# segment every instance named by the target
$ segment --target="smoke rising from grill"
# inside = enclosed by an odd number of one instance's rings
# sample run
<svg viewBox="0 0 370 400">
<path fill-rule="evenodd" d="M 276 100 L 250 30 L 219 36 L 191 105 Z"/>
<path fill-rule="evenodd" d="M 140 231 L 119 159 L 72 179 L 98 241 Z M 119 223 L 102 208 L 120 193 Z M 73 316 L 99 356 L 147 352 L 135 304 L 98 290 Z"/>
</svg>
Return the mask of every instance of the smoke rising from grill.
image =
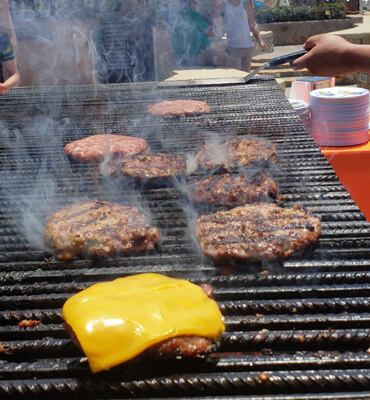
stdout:
<svg viewBox="0 0 370 400">
<path fill-rule="evenodd" d="M 16 54 L 23 85 L 43 86 L 108 83 L 150 80 L 153 76 L 153 53 L 150 30 L 152 25 L 153 11 L 150 6 L 144 7 L 134 0 L 113 2 L 109 0 L 102 0 L 98 2 L 86 1 L 43 1 L 42 7 L 32 6 L 30 1 L 25 8 L 26 2 L 10 1 L 10 10 L 17 39 Z"/>
<path fill-rule="evenodd" d="M 111 85 L 105 89 L 96 84 L 82 90 L 82 96 L 68 86 L 64 92 L 54 88 L 78 80 L 76 74 L 80 69 L 92 77 L 83 64 L 86 60 L 78 51 L 83 49 L 96 66 L 100 65 L 98 59 L 102 54 L 102 42 L 96 39 L 98 32 L 95 25 L 85 26 L 78 21 L 76 10 L 62 10 L 45 19 L 46 25 L 37 23 L 36 14 L 31 12 L 20 14 L 17 18 L 23 18 L 23 26 L 35 24 L 45 27 L 33 33 L 33 39 L 24 35 L 19 42 L 24 48 L 26 54 L 31 53 L 33 42 L 37 39 L 44 45 L 54 39 L 58 46 L 63 44 L 66 32 L 53 28 L 53 23 L 60 22 L 62 26 L 71 21 L 73 49 L 54 57 L 50 70 L 47 74 L 36 74 L 37 84 L 53 86 L 35 92 L 34 103 L 28 105 L 30 112 L 43 113 L 49 117 L 34 119 L 31 126 L 21 128 L 20 143 L 25 132 L 28 138 L 20 147 L 31 153 L 23 161 L 16 153 L 14 158 L 20 166 L 19 170 L 25 170 L 29 167 L 26 160 L 31 160 L 38 154 L 39 169 L 37 178 L 33 185 L 23 188 L 27 193 L 18 198 L 23 228 L 30 243 L 41 243 L 40 239 L 47 216 L 57 209 L 71 203 L 94 198 L 131 205 L 137 205 L 152 217 L 152 211 L 145 193 L 146 187 L 128 180 L 113 179 L 100 174 L 108 158 L 96 170 L 86 166 L 71 165 L 62 150 L 66 143 L 91 135 L 105 133 L 121 134 L 144 138 L 151 142 L 152 152 L 161 151 L 182 156 L 187 159 L 187 175 L 194 174 L 198 180 L 216 171 L 197 171 L 197 161 L 194 156 L 195 145 L 206 144 L 240 134 L 250 134 L 256 127 L 257 133 L 264 132 L 259 126 L 258 118 L 246 127 L 242 124 L 237 128 L 226 126 L 225 130 L 218 128 L 228 118 L 233 118 L 237 108 L 233 91 L 227 93 L 219 100 L 206 91 L 192 92 L 183 97 L 201 100 L 208 96 L 218 110 L 215 115 L 169 121 L 155 120 L 146 114 L 147 106 L 156 100 L 180 98 L 183 91 L 158 91 L 134 90 L 129 86 L 123 90 L 116 90 Z M 187 226 L 184 230 L 186 237 L 193 237 L 195 221 L 200 212 L 191 202 L 180 200 L 179 204 L 187 219 Z M 186 197 L 187 188 L 185 179 L 176 179 L 169 184 Z M 130 27 L 140 21 L 133 11 L 127 14 L 127 20 L 121 21 L 121 25 L 125 23 Z M 98 73 L 91 82 L 106 81 L 102 74 L 109 65 L 105 62 L 103 67 L 97 69 Z M 137 81 L 144 78 L 136 64 L 130 80 Z M 38 145 L 28 150 L 29 136 L 43 139 Z M 61 58 L 60 67 L 68 72 L 64 76 L 51 72 Z M 156 201 L 154 207 L 166 209 L 172 200 Z M 162 230 L 170 231 L 171 221 L 161 220 Z M 66 60 L 74 58 L 71 66 L 78 68 L 74 73 L 66 67 Z M 224 159 L 224 151 L 222 147 L 219 154 L 217 149 L 213 155 L 215 159 Z M 66 176 L 73 176 L 73 183 L 64 181 Z M 17 186 L 21 186 L 22 177 L 19 173 L 18 178 Z M 36 66 L 39 60 L 30 57 L 31 62 Z M 199 251 L 197 241 L 192 238 L 192 243 Z M 186 127 L 183 132 L 178 126 Z M 49 91 L 53 93 L 52 97 L 47 95 Z M 108 48 L 108 54 L 114 49 Z M 212 126 L 217 127 L 213 133 Z M 276 128 L 272 125 L 271 132 Z M 10 190 L 9 198 L 13 197 Z M 192 142 L 192 136 L 197 140 Z"/>
</svg>

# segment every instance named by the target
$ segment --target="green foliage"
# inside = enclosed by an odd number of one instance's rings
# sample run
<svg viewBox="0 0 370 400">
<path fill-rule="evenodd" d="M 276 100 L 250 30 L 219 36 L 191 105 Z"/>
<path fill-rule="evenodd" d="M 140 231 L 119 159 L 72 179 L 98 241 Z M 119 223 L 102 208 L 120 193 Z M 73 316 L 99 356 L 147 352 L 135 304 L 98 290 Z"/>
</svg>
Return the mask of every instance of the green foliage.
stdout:
<svg viewBox="0 0 370 400">
<path fill-rule="evenodd" d="M 321 20 L 336 19 L 342 19 L 346 17 L 345 4 L 343 3 L 328 3 L 315 6 L 309 6 L 305 5 L 301 6 L 283 6 L 274 8 L 266 7 L 261 7 L 255 8 L 254 12 L 257 23 L 268 23 L 279 22 L 300 21 Z"/>
</svg>

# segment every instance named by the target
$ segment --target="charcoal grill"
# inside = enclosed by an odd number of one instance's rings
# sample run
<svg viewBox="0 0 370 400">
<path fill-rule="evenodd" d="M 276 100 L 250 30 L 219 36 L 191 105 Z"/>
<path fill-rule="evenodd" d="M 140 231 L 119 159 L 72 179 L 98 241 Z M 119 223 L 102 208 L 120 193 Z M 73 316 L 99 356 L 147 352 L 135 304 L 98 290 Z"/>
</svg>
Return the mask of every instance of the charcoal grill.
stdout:
<svg viewBox="0 0 370 400">
<path fill-rule="evenodd" d="M 0 184 L 0 297 L 0 399 L 60 399 L 183 398 L 308 399 L 368 399 L 370 393 L 370 230 L 363 214 L 346 191 L 274 80 L 256 78 L 250 84 L 202 88 L 158 89 L 155 82 L 93 86 L 79 86 L 52 88 L 18 88 L 1 97 Z M 303 204 L 322 219 L 323 230 L 319 242 L 304 253 L 281 262 L 250 265 L 216 266 L 199 255 L 187 227 L 192 214 L 182 193 L 177 187 L 147 188 L 142 192 L 103 182 L 91 168 L 68 162 L 62 146 L 76 139 L 101 132 L 129 134 L 147 139 L 152 150 L 184 155 L 190 153 L 209 139 L 251 134 L 268 139 L 278 147 L 279 162 L 272 172 L 279 185 L 282 205 Z M 208 282 L 214 287 L 215 296 L 226 319 L 227 328 L 218 351 L 207 357 L 194 360 L 153 361 L 117 367 L 93 376 L 81 351 L 72 343 L 62 325 L 61 308 L 68 297 L 96 282 L 149 271 L 188 279 L 196 283 Z M 136 203 L 138 198 L 152 214 L 154 223 L 163 231 L 163 241 L 154 252 L 101 260 L 60 261 L 45 253 L 37 242 L 49 212 L 74 200 L 87 198 L 113 201 L 124 204 Z M 165 99 L 201 99 L 211 105 L 212 115 L 162 122 L 146 115 L 147 105 Z M 40 321 L 38 325 L 25 328 L 18 325 L 23 320 Z"/>
</svg>

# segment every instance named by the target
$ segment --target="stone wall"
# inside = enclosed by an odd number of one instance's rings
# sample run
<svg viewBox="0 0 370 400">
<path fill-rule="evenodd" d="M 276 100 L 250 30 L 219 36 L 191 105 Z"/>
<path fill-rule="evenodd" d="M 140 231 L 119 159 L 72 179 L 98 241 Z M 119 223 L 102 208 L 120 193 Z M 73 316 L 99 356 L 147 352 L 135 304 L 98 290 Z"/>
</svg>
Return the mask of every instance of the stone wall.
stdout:
<svg viewBox="0 0 370 400">
<path fill-rule="evenodd" d="M 354 23 L 352 19 L 348 18 L 349 19 L 337 20 L 307 21 L 288 22 L 261 24 L 259 24 L 260 31 L 272 31 L 273 35 L 273 45 L 289 45 L 302 44 L 310 37 L 317 34 L 337 31 L 352 28 Z"/>
</svg>

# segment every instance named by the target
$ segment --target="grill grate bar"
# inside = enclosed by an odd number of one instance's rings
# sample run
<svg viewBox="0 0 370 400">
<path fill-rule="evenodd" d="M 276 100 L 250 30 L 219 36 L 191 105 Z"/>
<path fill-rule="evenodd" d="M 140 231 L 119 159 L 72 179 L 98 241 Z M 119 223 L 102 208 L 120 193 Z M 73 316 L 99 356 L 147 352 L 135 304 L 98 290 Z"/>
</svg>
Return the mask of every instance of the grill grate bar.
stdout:
<svg viewBox="0 0 370 400">
<path fill-rule="evenodd" d="M 267 369 L 273 371 L 298 369 L 302 371 L 313 369 L 319 370 L 334 366 L 333 367 L 339 369 L 357 369 L 362 368 L 367 369 L 370 357 L 367 353 L 337 353 L 336 355 L 326 352 L 301 352 L 296 354 L 285 354 L 287 353 L 269 355 L 265 354 L 256 355 L 242 354 L 238 356 L 214 353 L 209 357 L 203 360 L 196 366 L 192 366 L 193 370 L 192 373 L 198 372 L 217 372 L 234 370 L 239 371 L 263 371 Z M 85 357 L 65 357 L 62 362 L 58 359 L 45 359 L 34 362 L 24 362 L 20 364 L 10 362 L 4 363 L 2 373 L 2 378 L 5 379 L 14 375 L 20 375 L 23 379 L 36 378 L 45 378 L 51 374 L 55 377 L 62 377 L 71 372 L 74 376 L 78 377 L 87 376 L 88 369 L 87 362 Z M 156 365 L 161 374 L 168 374 L 169 366 L 175 374 L 180 365 L 182 369 L 189 369 L 189 363 L 185 360 L 179 361 L 169 360 L 166 365 Z M 150 374 L 151 370 L 151 366 L 142 366 L 142 372 L 146 375 Z"/>
<path fill-rule="evenodd" d="M 231 316 L 231 320 L 226 321 L 233 324 L 235 320 L 241 319 L 244 325 L 244 318 L 250 318 L 247 322 L 253 328 L 258 320 L 258 324 L 279 323 L 285 323 L 284 319 L 290 319 L 289 323 L 302 323 L 304 318 L 307 316 L 307 323 L 313 320 L 325 321 L 325 315 L 329 315 L 326 322 L 331 323 L 336 321 L 340 323 L 343 319 L 343 314 L 348 315 L 348 323 L 353 322 L 352 318 L 355 313 L 364 313 L 359 320 L 368 321 L 367 313 L 369 309 L 369 298 L 332 298 L 316 299 L 306 298 L 305 300 L 295 299 L 288 299 L 260 300 L 257 305 L 255 300 L 244 300 L 222 301 L 216 293 L 216 298 L 224 316 Z M 56 304 L 57 310 L 42 307 L 42 303 L 39 309 L 33 309 L 33 303 L 38 302 L 38 297 L 32 297 L 12 298 L 8 300 L 10 310 L 3 310 L 0 314 L 0 319 L 2 326 L 9 325 L 16 325 L 20 322 L 26 320 L 36 320 L 46 325 L 50 323 L 62 323 L 60 310 L 65 300 L 71 296 L 71 293 L 63 295 L 51 295 L 51 301 L 49 305 Z M 41 304 L 45 299 L 46 295 L 39 297 Z M 13 308 L 16 304 L 17 309 Z M 23 306 L 29 307 L 23 309 Z"/>
<path fill-rule="evenodd" d="M 271 355 L 271 352 L 299 352 L 299 356 L 303 357 L 302 351 L 327 351 L 334 360 L 339 352 L 358 351 L 364 354 L 370 348 L 370 329 L 334 329 L 327 327 L 322 329 L 273 330 L 263 329 L 256 331 L 247 331 L 225 332 L 222 336 L 221 345 L 217 351 L 227 353 L 229 357 L 237 356 L 241 352 L 259 352 L 263 350 L 263 354 Z M 62 333 L 60 326 L 54 325 L 56 335 L 51 335 L 55 332 L 49 331 L 50 335 L 40 338 L 34 338 L 31 333 L 27 336 L 17 341 L 10 329 L 9 331 L 10 340 L 2 340 L 1 347 L 0 359 L 9 361 L 14 360 L 44 359 L 55 357 L 74 357 L 83 355 L 80 349 Z"/>
<path fill-rule="evenodd" d="M 93 380 L 88 378 L 48 379 L 22 380 L 10 382 L 0 382 L 0 396 L 5 399 L 22 394 L 30 399 L 59 398 L 67 397 L 74 399 L 79 397 L 82 390 L 87 399 L 96 396 L 105 397 L 109 392 L 113 396 L 133 396 L 137 398 L 144 395 L 166 397 L 174 397 L 186 395 L 190 397 L 206 392 L 210 396 L 232 396 L 249 395 L 252 391 L 255 395 L 281 392 L 290 394 L 294 393 L 305 394 L 310 387 L 311 393 L 323 393 L 323 387 L 331 388 L 327 392 L 351 390 L 368 390 L 370 383 L 370 372 L 364 369 L 345 371 L 338 370 L 302 371 L 295 372 L 287 371 L 243 372 L 216 374 L 185 375 L 171 379 L 163 377 L 126 382 L 111 382 L 102 378 Z"/>
<path fill-rule="evenodd" d="M 316 313 L 323 308 L 334 310 L 339 309 L 349 312 L 352 307 L 361 308 L 367 307 L 370 288 L 368 284 L 356 284 L 351 286 L 347 285 L 330 287 L 326 286 L 301 286 L 297 287 L 277 286 L 258 287 L 231 289 L 222 289 L 214 287 L 214 297 L 219 303 L 230 302 L 223 306 L 227 312 L 227 308 L 245 311 L 251 309 L 273 308 L 274 313 L 278 313 L 280 307 L 291 311 L 301 309 L 307 310 L 317 307 Z M 60 302 L 64 302 L 72 294 L 97 282 L 105 281 L 127 275 L 127 271 L 115 276 L 113 274 L 101 275 L 97 272 L 93 277 L 98 279 L 89 281 L 87 279 L 82 282 L 71 285 L 63 285 L 64 289 L 69 289 L 64 293 L 54 293 L 62 291 L 55 285 L 48 285 L 46 279 L 38 279 L 39 285 L 35 288 L 26 287 L 26 290 L 34 294 L 29 295 L 1 296 L 0 299 L 3 305 L 1 308 L 3 311 L 29 308 L 38 304 L 38 308 L 46 310 L 48 305 L 55 304 L 60 308 Z M 47 287 L 56 288 L 55 292 L 51 292 Z M 258 304 L 249 304 L 258 299 Z M 56 276 L 55 281 L 60 281 Z"/>
</svg>

